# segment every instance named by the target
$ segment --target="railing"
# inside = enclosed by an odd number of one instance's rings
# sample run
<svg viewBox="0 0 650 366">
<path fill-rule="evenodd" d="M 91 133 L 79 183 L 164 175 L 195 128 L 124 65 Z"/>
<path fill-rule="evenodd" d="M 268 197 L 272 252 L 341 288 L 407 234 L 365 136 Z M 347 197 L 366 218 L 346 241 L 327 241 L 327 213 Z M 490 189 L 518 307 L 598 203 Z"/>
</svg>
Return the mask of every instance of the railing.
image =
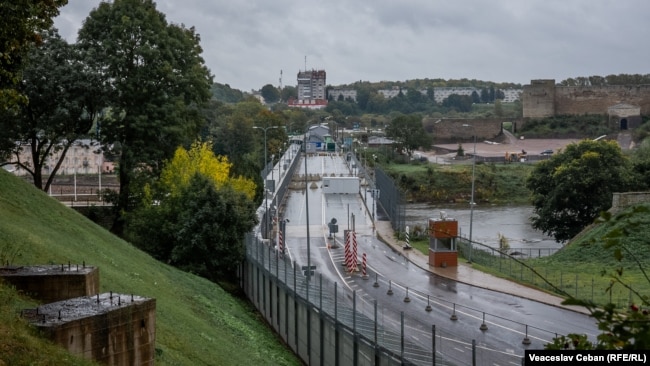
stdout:
<svg viewBox="0 0 650 366">
<path fill-rule="evenodd" d="M 247 257 L 241 272 L 241 287 L 266 320 L 303 361 L 316 365 L 345 364 L 383 364 L 429 365 L 434 364 L 441 365 L 462 364 L 519 364 L 523 355 L 523 345 L 517 354 L 513 344 L 510 352 L 490 345 L 494 342 L 485 342 L 491 337 L 498 341 L 503 336 L 521 340 L 521 344 L 540 349 L 558 335 L 554 332 L 485 312 L 480 309 L 449 301 L 445 299 L 371 273 L 368 280 L 372 282 L 375 292 L 370 296 L 368 292 L 351 290 L 345 285 L 330 281 L 317 273 L 308 281 L 299 265 L 280 255 L 276 250 L 250 234 L 246 239 Z M 398 304 L 404 304 L 404 312 L 380 305 L 372 296 L 385 296 Z M 447 314 L 449 321 L 437 324 L 422 322 L 430 313 L 438 314 Z M 455 328 L 475 327 L 477 339 L 469 339 L 456 333 Z M 485 332 L 486 328 L 497 326 L 498 332 Z"/>
<path fill-rule="evenodd" d="M 632 303 L 641 301 L 630 290 L 621 285 L 612 284 L 610 279 L 605 276 L 582 275 L 573 271 L 549 271 L 548 266 L 537 266 L 529 260 L 550 255 L 561 249 L 553 248 L 511 248 L 505 253 L 481 243 L 473 242 L 470 255 L 469 239 L 462 237 L 457 239 L 458 252 L 464 258 L 470 258 L 473 263 L 483 266 L 507 278 L 563 296 L 570 295 L 578 299 L 593 301 L 600 304 L 612 303 L 619 307 L 626 307 Z"/>
</svg>

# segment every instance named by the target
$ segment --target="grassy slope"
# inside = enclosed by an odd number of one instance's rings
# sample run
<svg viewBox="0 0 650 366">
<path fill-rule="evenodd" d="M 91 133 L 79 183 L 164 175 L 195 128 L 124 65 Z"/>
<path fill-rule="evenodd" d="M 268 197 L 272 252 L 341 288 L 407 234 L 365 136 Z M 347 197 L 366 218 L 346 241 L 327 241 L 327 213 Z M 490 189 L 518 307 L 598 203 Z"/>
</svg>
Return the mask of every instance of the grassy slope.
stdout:
<svg viewBox="0 0 650 366">
<path fill-rule="evenodd" d="M 622 268 L 622 279 L 633 288 L 643 294 L 650 294 L 650 283 L 640 268 L 648 271 L 650 265 L 650 204 L 641 204 L 622 211 L 620 216 L 608 222 L 596 225 L 574 239 L 555 255 L 529 261 L 536 268 L 544 268 L 554 272 L 562 271 L 564 275 L 570 278 L 577 276 L 586 278 L 587 283 L 590 277 L 594 278 L 596 288 L 604 289 L 608 286 L 612 274 Z M 603 237 L 609 232 L 626 228 L 628 232 L 621 235 L 620 241 L 625 247 L 620 261 L 616 260 L 613 248 L 606 248 Z M 608 294 L 601 292 L 594 295 L 596 301 L 604 305 L 608 300 Z M 622 292 L 623 297 L 629 292 L 617 284 L 617 290 Z"/>
<path fill-rule="evenodd" d="M 265 365 L 300 364 L 294 355 L 281 345 L 270 330 L 259 320 L 253 308 L 239 299 L 234 298 L 213 283 L 193 275 L 179 271 L 154 259 L 96 225 L 82 216 L 0 169 L 0 256 L 17 252 L 19 256 L 13 262 L 19 264 L 39 264 L 82 263 L 99 267 L 102 292 L 112 291 L 122 293 L 130 293 L 155 298 L 157 302 L 157 330 L 156 335 L 157 365 L 215 365 L 246 364 Z M 5 346 L 0 336 L 0 366 Z M 8 330 L 0 322 L 0 335 Z"/>
<path fill-rule="evenodd" d="M 554 255 L 546 257 L 524 260 L 526 264 L 534 268 L 537 272 L 569 294 L 574 295 L 577 281 L 579 299 L 593 300 L 599 304 L 603 305 L 611 301 L 624 306 L 629 300 L 629 291 L 619 284 L 615 285 L 610 295 L 605 289 L 610 285 L 611 277 L 617 270 L 622 268 L 622 279 L 639 293 L 650 294 L 650 282 L 643 273 L 639 266 L 650 273 L 650 204 L 643 204 L 623 210 L 621 218 L 593 226 L 581 234 Z M 605 248 L 605 242 L 603 238 L 607 233 L 625 227 L 629 232 L 621 236 L 621 241 L 637 260 L 633 260 L 629 253 L 624 251 L 621 262 L 616 260 L 613 248 Z M 532 284 L 528 274 L 521 279 L 517 269 L 512 278 L 498 271 L 498 264 L 493 264 L 494 268 L 476 264 L 474 267 L 486 272 L 535 287 L 540 286 L 541 282 L 538 278 Z M 411 245 L 422 253 L 427 253 L 429 244 L 427 240 L 412 240 Z M 508 262 L 503 262 L 503 271 L 508 272 Z M 635 295 L 631 297 L 632 302 L 639 302 Z M 546 286 L 542 286 L 541 290 L 551 290 Z M 635 208 L 637 212 L 630 214 Z"/>
</svg>

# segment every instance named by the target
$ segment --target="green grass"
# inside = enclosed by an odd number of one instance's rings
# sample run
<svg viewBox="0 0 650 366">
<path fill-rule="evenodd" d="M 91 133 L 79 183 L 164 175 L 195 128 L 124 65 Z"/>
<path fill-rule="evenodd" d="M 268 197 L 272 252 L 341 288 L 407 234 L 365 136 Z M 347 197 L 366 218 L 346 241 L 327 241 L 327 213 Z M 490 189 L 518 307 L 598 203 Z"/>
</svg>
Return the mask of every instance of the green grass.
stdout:
<svg viewBox="0 0 650 366">
<path fill-rule="evenodd" d="M 470 162 L 465 164 L 440 165 L 434 164 L 390 164 L 383 167 L 405 193 L 407 201 L 414 202 L 441 203 L 469 200 L 471 192 L 472 174 L 472 166 Z M 475 169 L 475 196 L 477 201 L 496 203 L 530 203 L 530 192 L 525 186 L 525 179 L 533 169 L 533 165 L 525 164 L 477 163 Z"/>
<path fill-rule="evenodd" d="M 23 265 L 39 264 L 82 263 L 99 267 L 101 292 L 131 293 L 156 299 L 156 365 L 222 365 L 243 364 L 266 365 L 300 365 L 299 360 L 279 342 L 275 335 L 262 321 L 253 307 L 246 301 L 232 296 L 216 284 L 156 261 L 148 255 L 114 236 L 77 213 L 13 176 L 0 169 L 0 259 Z M 54 354 L 53 347 L 39 349 L 48 343 L 31 337 L 25 343 L 7 338 L 2 334 L 18 334 L 17 326 L 23 334 L 35 334 L 17 318 L 16 309 L 21 306 L 21 299 L 4 286 L 1 291 L 0 304 L 11 304 L 0 308 L 4 320 L 0 324 L 0 364 L 21 364 L 4 356 L 24 353 L 26 358 L 22 364 L 72 364 L 84 364 L 77 361 L 64 361 L 65 355 L 56 357 L 60 362 L 47 363 Z M 23 352 L 21 347 L 33 347 L 40 351 Z"/>
</svg>

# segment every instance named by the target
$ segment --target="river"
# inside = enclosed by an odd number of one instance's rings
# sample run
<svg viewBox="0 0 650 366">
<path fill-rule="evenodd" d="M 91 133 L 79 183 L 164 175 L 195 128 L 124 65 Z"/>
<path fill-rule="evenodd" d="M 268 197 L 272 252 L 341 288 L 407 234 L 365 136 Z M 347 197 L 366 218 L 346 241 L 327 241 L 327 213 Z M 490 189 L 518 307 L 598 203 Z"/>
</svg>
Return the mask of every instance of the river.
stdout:
<svg viewBox="0 0 650 366">
<path fill-rule="evenodd" d="M 552 238 L 533 228 L 530 222 L 530 218 L 533 214 L 533 206 L 518 206 L 484 205 L 479 204 L 474 207 L 472 223 L 472 241 L 484 244 L 498 249 L 498 243 L 499 233 L 507 238 L 511 249 L 521 248 L 526 250 L 531 249 L 561 248 L 562 244 L 558 243 Z M 405 210 L 405 223 L 412 228 L 416 225 L 427 227 L 429 218 L 441 218 L 441 211 L 449 218 L 456 219 L 459 224 L 460 236 L 469 237 L 470 213 L 469 205 L 452 204 L 446 205 L 408 204 Z"/>
</svg>

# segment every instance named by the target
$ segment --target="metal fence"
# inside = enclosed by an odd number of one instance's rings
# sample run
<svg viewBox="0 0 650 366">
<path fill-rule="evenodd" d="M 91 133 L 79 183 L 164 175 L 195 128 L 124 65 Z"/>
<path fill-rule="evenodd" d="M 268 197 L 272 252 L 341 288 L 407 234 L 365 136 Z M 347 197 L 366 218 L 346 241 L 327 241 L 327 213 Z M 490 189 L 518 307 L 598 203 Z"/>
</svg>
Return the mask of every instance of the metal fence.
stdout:
<svg viewBox="0 0 650 366">
<path fill-rule="evenodd" d="M 392 301 L 402 304 L 407 311 L 396 311 L 381 305 L 367 293 L 350 290 L 346 285 L 330 281 L 315 273 L 308 282 L 304 269 L 252 235 L 246 238 L 247 259 L 241 269 L 241 287 L 266 320 L 298 356 L 309 365 L 465 365 L 520 364 L 524 347 L 518 354 L 513 351 L 508 352 L 489 346 L 488 338 L 500 339 L 503 334 L 485 332 L 489 326 L 499 322 L 499 330 L 508 329 L 511 337 L 520 337 L 522 344 L 540 348 L 558 334 L 514 321 L 432 295 L 382 277 L 375 273 L 369 273 L 368 281 L 372 281 L 378 295 L 390 297 Z M 449 323 L 435 325 L 424 322 L 413 311 L 428 314 L 432 311 L 447 313 Z M 476 339 L 459 336 L 454 330 L 458 327 L 475 327 Z"/>
<path fill-rule="evenodd" d="M 377 167 L 375 169 L 376 186 L 380 191 L 380 193 L 378 201 L 391 222 L 393 229 L 397 232 L 403 232 L 405 228 L 405 208 L 402 202 L 401 193 L 399 189 L 395 184 L 392 178 L 385 173 L 381 168 Z"/>
<path fill-rule="evenodd" d="M 570 295 L 578 299 L 593 301 L 602 305 L 612 303 L 619 307 L 626 307 L 635 302 L 640 303 L 641 301 L 632 291 L 622 285 L 612 284 L 609 277 L 604 276 L 582 275 L 573 271 L 549 271 L 548 266 L 540 266 L 536 268 L 534 263 L 528 260 L 550 255 L 560 250 L 556 248 L 511 248 L 506 252 L 502 252 L 495 248 L 473 241 L 471 247 L 467 238 L 459 237 L 457 243 L 458 252 L 464 258 L 474 263 L 485 267 L 507 278 L 563 296 Z"/>
</svg>

